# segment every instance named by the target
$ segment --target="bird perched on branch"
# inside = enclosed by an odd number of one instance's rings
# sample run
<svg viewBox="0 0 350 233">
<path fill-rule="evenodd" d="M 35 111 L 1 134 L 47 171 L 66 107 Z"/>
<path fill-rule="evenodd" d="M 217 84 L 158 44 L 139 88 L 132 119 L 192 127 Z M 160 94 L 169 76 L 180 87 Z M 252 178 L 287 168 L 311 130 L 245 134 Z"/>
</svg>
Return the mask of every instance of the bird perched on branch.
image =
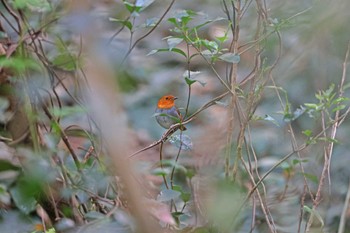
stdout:
<svg viewBox="0 0 350 233">
<path fill-rule="evenodd" d="M 156 110 L 155 111 L 156 115 L 156 119 L 160 126 L 164 128 L 168 129 L 173 125 L 177 123 L 181 123 L 183 119 L 182 120 L 182 116 L 180 112 L 175 105 L 175 101 L 177 97 L 170 95 L 165 95 L 159 99 Z M 181 124 L 180 128 L 183 132 L 187 128 Z"/>
</svg>

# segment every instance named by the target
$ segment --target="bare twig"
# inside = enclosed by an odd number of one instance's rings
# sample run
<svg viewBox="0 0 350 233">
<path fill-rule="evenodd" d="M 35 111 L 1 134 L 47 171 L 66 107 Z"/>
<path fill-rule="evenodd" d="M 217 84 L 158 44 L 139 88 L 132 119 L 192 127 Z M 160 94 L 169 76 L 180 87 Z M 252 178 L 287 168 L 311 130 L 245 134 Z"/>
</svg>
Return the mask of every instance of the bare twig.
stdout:
<svg viewBox="0 0 350 233">
<path fill-rule="evenodd" d="M 123 64 L 132 51 L 140 41 L 141 41 L 152 33 L 158 26 L 162 21 L 168 12 L 169 12 L 175 1 L 176 0 L 172 0 L 171 2 L 163 14 L 157 22 L 152 29 L 151 29 L 145 34 L 136 40 L 132 45 L 124 57 L 121 63 L 122 64 Z"/>
<path fill-rule="evenodd" d="M 349 179 L 348 189 L 346 197 L 343 208 L 339 224 L 338 233 L 344 233 L 345 229 L 346 222 L 348 210 L 350 199 L 350 181 Z"/>
</svg>

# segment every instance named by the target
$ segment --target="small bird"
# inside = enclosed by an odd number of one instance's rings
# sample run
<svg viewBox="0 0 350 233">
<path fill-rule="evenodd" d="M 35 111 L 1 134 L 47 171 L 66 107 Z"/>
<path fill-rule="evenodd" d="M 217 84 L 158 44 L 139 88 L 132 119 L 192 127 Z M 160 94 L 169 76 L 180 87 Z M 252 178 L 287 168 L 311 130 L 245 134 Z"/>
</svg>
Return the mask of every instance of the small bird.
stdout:
<svg viewBox="0 0 350 233">
<path fill-rule="evenodd" d="M 180 112 L 176 107 L 175 105 L 175 101 L 177 97 L 170 95 L 165 95 L 159 99 L 156 110 L 155 111 L 156 115 L 156 119 L 160 126 L 164 128 L 168 129 L 173 125 L 177 123 L 182 122 L 182 116 Z M 182 125 L 179 129 L 183 131 L 186 130 L 186 127 Z"/>
</svg>

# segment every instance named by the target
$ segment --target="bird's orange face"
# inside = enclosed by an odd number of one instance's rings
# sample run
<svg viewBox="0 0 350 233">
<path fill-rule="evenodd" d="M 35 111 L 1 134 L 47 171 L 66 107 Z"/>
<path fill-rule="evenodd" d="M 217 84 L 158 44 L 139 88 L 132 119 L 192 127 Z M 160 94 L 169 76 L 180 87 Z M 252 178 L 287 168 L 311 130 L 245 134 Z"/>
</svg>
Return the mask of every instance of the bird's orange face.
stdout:
<svg viewBox="0 0 350 233">
<path fill-rule="evenodd" d="M 161 97 L 158 102 L 157 107 L 161 109 L 168 109 L 173 107 L 174 105 L 175 107 L 175 99 L 176 101 L 177 97 L 171 95 L 167 95 L 162 97 Z"/>
</svg>

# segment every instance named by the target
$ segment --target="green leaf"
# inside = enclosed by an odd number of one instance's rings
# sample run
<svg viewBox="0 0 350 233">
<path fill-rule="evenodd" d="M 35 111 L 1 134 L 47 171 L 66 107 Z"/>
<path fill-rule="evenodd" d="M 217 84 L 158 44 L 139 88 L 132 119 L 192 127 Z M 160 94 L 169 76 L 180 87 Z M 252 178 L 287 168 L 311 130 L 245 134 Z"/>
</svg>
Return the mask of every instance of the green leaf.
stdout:
<svg viewBox="0 0 350 233">
<path fill-rule="evenodd" d="M 73 71 L 77 69 L 78 68 L 78 64 L 77 60 L 79 60 L 71 54 L 67 52 L 63 52 L 65 53 L 62 53 L 53 58 L 52 62 L 53 64 L 54 65 L 64 70 L 69 71 Z"/>
<path fill-rule="evenodd" d="M 287 162 L 284 162 L 280 165 L 283 170 L 286 170 L 291 169 L 291 165 Z"/>
<path fill-rule="evenodd" d="M 155 17 L 147 19 L 146 18 L 145 27 L 154 27 L 159 20 L 159 18 Z"/>
<path fill-rule="evenodd" d="M 14 7 L 18 9 L 22 9 L 27 8 L 32 11 L 35 12 L 47 12 L 52 10 L 50 3 L 46 0 L 14 0 L 13 3 Z"/>
<path fill-rule="evenodd" d="M 172 190 L 177 191 L 181 193 L 183 192 L 182 187 L 178 185 L 173 185 L 172 188 Z"/>
<path fill-rule="evenodd" d="M 10 189 L 10 193 L 18 209 L 22 211 L 23 213 L 28 214 L 35 210 L 36 205 L 37 203 L 33 196 L 29 195 L 24 191 L 26 191 L 25 188 L 21 187 L 20 184 L 17 184 L 16 186 Z"/>
<path fill-rule="evenodd" d="M 165 176 L 169 174 L 170 172 L 170 170 L 169 169 L 161 168 L 156 168 L 152 170 L 152 174 L 158 176 Z"/>
<path fill-rule="evenodd" d="M 313 103 L 304 103 L 305 106 L 309 109 L 318 109 L 318 105 Z"/>
<path fill-rule="evenodd" d="M 187 58 L 187 55 L 185 54 L 186 53 L 181 50 L 182 49 L 175 48 L 171 49 L 171 52 L 174 52 L 182 55 Z"/>
<path fill-rule="evenodd" d="M 329 88 L 325 91 L 324 90 L 324 94 L 326 97 L 330 97 L 332 94 L 334 90 L 335 86 L 335 85 L 336 84 L 332 83 Z"/>
<path fill-rule="evenodd" d="M 331 110 L 333 111 L 331 112 L 334 112 L 342 110 L 346 108 L 346 105 L 340 105 L 335 108 Z"/>
<path fill-rule="evenodd" d="M 187 176 L 190 180 L 196 173 L 194 169 L 187 169 L 186 176 L 186 178 Z"/>
<path fill-rule="evenodd" d="M 183 77 L 186 78 L 194 78 L 200 74 L 202 73 L 199 71 L 190 71 L 186 70 L 183 74 Z"/>
<path fill-rule="evenodd" d="M 18 167 L 14 165 L 10 162 L 9 161 L 0 159 L 0 172 L 7 171 L 15 170 L 14 171 L 20 170 L 20 167 Z"/>
<path fill-rule="evenodd" d="M 179 26 L 178 25 L 176 18 L 170 18 L 167 20 L 175 26 Z"/>
<path fill-rule="evenodd" d="M 199 40 L 199 43 L 203 44 L 206 48 L 210 50 L 210 52 L 217 52 L 219 47 L 219 45 L 214 41 L 203 40 Z M 202 54 L 204 52 L 203 50 Z"/>
<path fill-rule="evenodd" d="M 200 83 L 203 87 L 206 85 L 206 82 L 200 80 L 196 78 L 200 73 L 201 75 L 201 72 L 199 71 L 190 71 L 186 70 L 183 75 L 183 77 L 184 77 L 187 84 L 188 85 L 190 86 L 196 82 Z"/>
<path fill-rule="evenodd" d="M 310 130 L 306 130 L 302 131 L 302 132 L 305 136 L 310 137 L 312 136 L 312 131 Z"/>
<path fill-rule="evenodd" d="M 174 52 L 179 54 L 182 55 L 187 58 L 186 54 L 181 50 L 177 48 L 173 48 L 171 51 L 167 48 L 164 48 L 160 49 L 156 49 L 149 52 L 146 56 L 152 55 L 159 52 Z"/>
<path fill-rule="evenodd" d="M 318 184 L 319 183 L 318 178 L 318 177 L 312 174 L 307 173 L 303 173 L 304 176 L 311 181 L 316 184 Z"/>
<path fill-rule="evenodd" d="M 331 142 L 337 144 L 339 144 L 339 141 L 335 139 L 328 137 L 321 137 L 317 139 L 320 141 Z"/>
<path fill-rule="evenodd" d="M 76 105 L 77 106 L 64 106 L 60 108 L 61 107 L 55 107 L 57 106 L 50 108 L 50 110 L 51 114 L 56 117 L 62 117 L 69 116 L 73 115 L 77 113 L 86 113 L 87 111 L 87 110 L 81 107 Z"/>
<path fill-rule="evenodd" d="M 188 151 L 193 149 L 193 144 L 191 139 L 188 135 L 182 134 L 178 134 L 180 135 L 173 135 L 168 139 L 170 143 L 174 145 L 178 148 L 181 148 L 181 150 Z"/>
<path fill-rule="evenodd" d="M 301 115 L 305 113 L 306 109 L 305 107 L 301 106 L 299 107 L 301 108 L 297 108 L 292 114 L 287 112 L 287 113 L 284 114 L 284 116 L 283 120 L 286 122 L 290 122 L 295 120 L 301 116 Z"/>
<path fill-rule="evenodd" d="M 347 101 L 349 101 L 349 98 L 345 97 L 338 97 L 337 99 L 332 102 L 332 104 L 337 104 Z"/>
<path fill-rule="evenodd" d="M 8 99 L 4 97 L 0 97 L 0 122 L 4 124 L 5 123 L 6 123 L 11 119 L 12 115 L 11 113 L 7 112 L 7 110 L 10 104 L 9 99 Z"/>
<path fill-rule="evenodd" d="M 301 159 L 303 160 L 297 159 L 293 159 L 292 162 L 293 166 L 294 165 L 301 163 L 305 163 L 308 162 L 308 159 Z"/>
<path fill-rule="evenodd" d="M 137 7 L 141 7 L 142 9 L 140 10 L 143 10 L 147 8 L 149 6 L 155 1 L 153 0 L 137 0 L 135 4 Z"/>
<path fill-rule="evenodd" d="M 321 216 L 317 211 L 312 209 L 305 205 L 303 206 L 303 210 L 315 216 L 316 216 L 316 217 L 321 224 L 321 228 L 322 227 L 324 226 L 324 222 Z"/>
<path fill-rule="evenodd" d="M 167 167 L 175 167 L 175 169 L 181 171 L 186 174 L 187 173 L 187 169 L 182 165 L 177 163 L 173 160 L 164 160 L 163 159 L 162 164 L 164 168 Z"/>
<path fill-rule="evenodd" d="M 132 23 L 128 20 L 122 20 L 110 17 L 109 16 L 109 21 L 113 22 L 117 22 L 120 23 L 126 27 L 131 31 L 132 31 L 133 27 Z"/>
<path fill-rule="evenodd" d="M 7 190 L 6 186 L 4 184 L 0 184 L 0 203 L 7 205 L 10 205 L 11 203 L 11 197 L 8 191 Z"/>
<path fill-rule="evenodd" d="M 266 114 L 264 120 L 267 121 L 268 121 L 274 124 L 279 127 L 279 125 L 277 121 L 272 117 L 271 116 Z"/>
<path fill-rule="evenodd" d="M 142 8 L 141 6 L 137 6 L 133 4 L 126 1 L 124 1 L 124 5 L 129 12 L 132 13 L 138 13 Z M 137 16 L 137 14 L 132 15 L 135 16 Z"/>
<path fill-rule="evenodd" d="M 86 219 L 91 220 L 102 219 L 106 217 L 105 215 L 99 212 L 95 211 L 91 211 L 89 212 L 84 215 Z"/>
<path fill-rule="evenodd" d="M 215 105 L 216 104 L 222 107 L 226 108 L 230 105 L 229 104 L 228 102 L 219 101 L 215 101 Z"/>
<path fill-rule="evenodd" d="M 220 59 L 227 62 L 235 64 L 240 62 L 240 56 L 236 54 L 232 53 L 228 53 L 224 54 L 220 56 L 219 55 L 219 59 Z"/>
<path fill-rule="evenodd" d="M 168 38 L 167 41 L 168 46 L 170 51 L 183 41 L 183 38 L 182 38 L 170 37 L 172 38 Z"/>
<path fill-rule="evenodd" d="M 183 200 L 181 201 L 188 202 L 189 201 L 191 197 L 191 193 L 184 192 L 182 194 L 181 192 L 180 198 Z"/>
<path fill-rule="evenodd" d="M 180 10 L 182 11 L 177 11 L 175 15 L 175 17 L 176 21 L 182 24 L 182 26 L 186 26 L 187 25 L 189 21 L 193 19 L 193 17 L 197 15 L 197 13 L 191 10 Z"/>
<path fill-rule="evenodd" d="M 7 58 L 4 56 L 0 56 L 0 67 L 4 67 L 8 68 L 13 69 L 18 72 L 21 73 L 28 69 L 35 70 L 40 70 L 40 65 L 33 59 L 17 57 L 13 57 Z"/>
<path fill-rule="evenodd" d="M 157 198 L 157 201 L 164 202 L 170 201 L 175 199 L 179 197 L 180 197 L 181 193 L 177 191 L 168 189 L 166 189 L 161 191 Z"/>
<path fill-rule="evenodd" d="M 196 82 L 196 80 L 192 80 L 186 77 L 185 80 L 188 86 L 189 85 L 190 86 Z"/>
</svg>

